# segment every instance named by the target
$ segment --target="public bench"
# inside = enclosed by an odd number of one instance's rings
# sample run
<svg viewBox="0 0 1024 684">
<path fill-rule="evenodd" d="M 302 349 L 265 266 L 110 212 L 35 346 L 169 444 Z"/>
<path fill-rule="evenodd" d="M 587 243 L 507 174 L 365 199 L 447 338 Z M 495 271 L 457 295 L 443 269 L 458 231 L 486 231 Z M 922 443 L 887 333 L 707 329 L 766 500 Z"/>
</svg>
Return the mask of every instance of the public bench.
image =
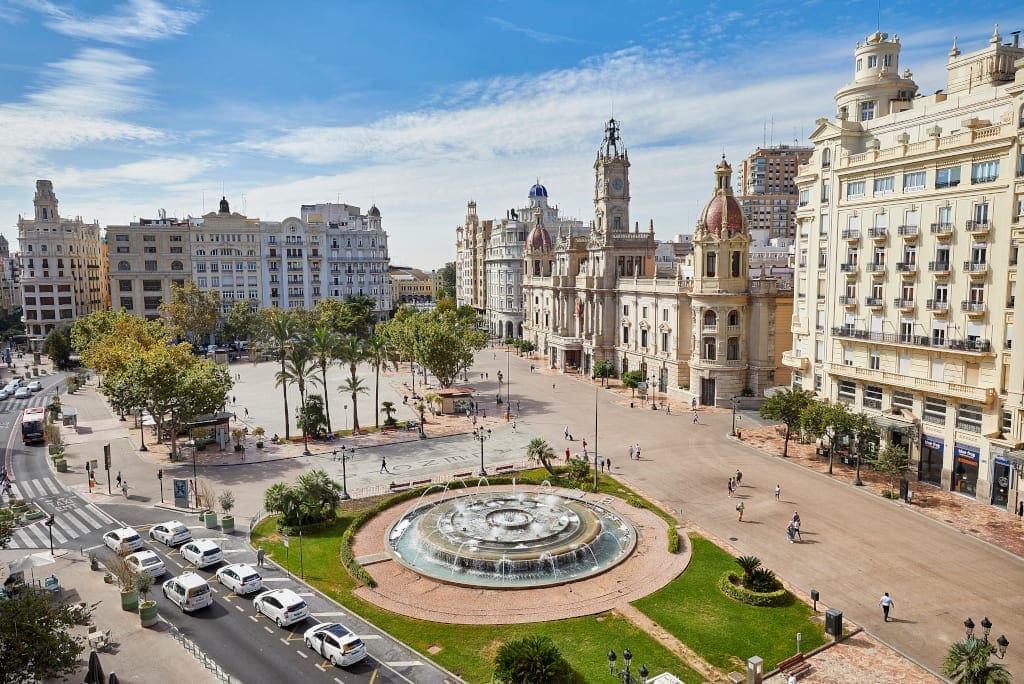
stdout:
<svg viewBox="0 0 1024 684">
<path fill-rule="evenodd" d="M 411 482 L 411 487 L 416 487 L 429 484 L 433 481 L 431 478 Z"/>
<path fill-rule="evenodd" d="M 811 663 L 805 659 L 803 653 L 798 653 L 778 663 L 778 669 L 787 676 L 794 676 L 798 677 L 809 671 L 812 667 Z"/>
<path fill-rule="evenodd" d="M 412 486 L 412 482 L 407 482 L 399 483 L 391 482 L 388 488 L 392 491 L 397 491 L 403 489 L 407 489 Z"/>
<path fill-rule="evenodd" d="M 511 464 L 506 465 L 498 466 L 493 469 L 497 472 L 507 472 L 511 471 L 515 469 L 515 465 Z"/>
</svg>

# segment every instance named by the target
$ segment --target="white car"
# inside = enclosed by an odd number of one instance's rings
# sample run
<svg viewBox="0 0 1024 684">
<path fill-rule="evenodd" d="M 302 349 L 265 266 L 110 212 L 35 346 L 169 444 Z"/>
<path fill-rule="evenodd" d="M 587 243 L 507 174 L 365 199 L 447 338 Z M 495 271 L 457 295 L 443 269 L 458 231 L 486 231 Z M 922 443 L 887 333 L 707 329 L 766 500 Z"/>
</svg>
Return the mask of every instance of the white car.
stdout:
<svg viewBox="0 0 1024 684">
<path fill-rule="evenodd" d="M 143 540 L 133 528 L 127 527 L 113 530 L 103 535 L 103 541 L 106 546 L 116 553 L 123 555 L 140 550 L 143 546 Z"/>
<path fill-rule="evenodd" d="M 206 539 L 201 539 L 186 543 L 181 547 L 180 552 L 182 558 L 192 564 L 197 568 L 203 568 L 223 561 L 223 553 L 220 547 L 213 541 Z"/>
<path fill-rule="evenodd" d="M 215 574 L 219 582 L 237 595 L 242 595 L 254 592 L 262 588 L 262 577 L 254 568 L 244 563 L 236 563 L 218 569 Z"/>
<path fill-rule="evenodd" d="M 12 392 L 7 390 L 7 388 L 3 388 L 1 389 L 0 390 L 0 400 L 11 398 Z"/>
<path fill-rule="evenodd" d="M 15 391 L 14 398 L 18 399 L 29 398 L 31 395 L 31 391 L 26 387 L 20 387 Z"/>
<path fill-rule="evenodd" d="M 365 644 L 351 631 L 339 623 L 321 623 L 307 630 L 304 634 L 304 642 L 306 646 L 326 659 L 334 666 L 347 667 L 364 659 L 367 655 Z"/>
<path fill-rule="evenodd" d="M 269 617 L 280 627 L 285 627 L 305 620 L 309 614 L 309 609 L 305 601 L 294 592 L 288 589 L 278 589 L 264 592 L 256 596 L 253 602 L 257 612 Z"/>
<path fill-rule="evenodd" d="M 211 586 L 200 576 L 191 572 L 186 572 L 176 577 L 163 582 L 162 589 L 165 597 L 176 605 L 184 612 L 188 612 L 208 606 L 213 603 L 213 596 Z"/>
<path fill-rule="evenodd" d="M 166 573 L 166 568 L 163 562 L 157 554 L 149 550 L 145 550 L 129 554 L 125 560 L 135 573 L 148 572 L 154 579 Z"/>
<path fill-rule="evenodd" d="M 157 540 L 168 546 L 174 546 L 192 540 L 193 536 L 190 530 L 181 522 L 176 520 L 158 524 L 153 526 L 150 531 L 150 538 Z"/>
<path fill-rule="evenodd" d="M 43 387 L 40 381 L 32 381 L 26 386 L 32 392 L 37 392 L 42 391 Z"/>
</svg>

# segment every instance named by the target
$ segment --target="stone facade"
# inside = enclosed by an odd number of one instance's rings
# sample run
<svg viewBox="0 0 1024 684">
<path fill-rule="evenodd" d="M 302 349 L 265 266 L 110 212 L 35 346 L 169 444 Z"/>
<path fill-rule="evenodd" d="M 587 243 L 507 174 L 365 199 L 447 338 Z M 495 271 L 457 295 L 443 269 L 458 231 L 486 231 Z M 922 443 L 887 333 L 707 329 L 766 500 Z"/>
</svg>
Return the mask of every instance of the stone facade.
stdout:
<svg viewBox="0 0 1024 684">
<path fill-rule="evenodd" d="M 1022 465 L 1024 357 L 1012 351 L 1018 283 L 1018 244 L 1024 233 L 1024 55 L 1017 39 L 1005 44 L 997 30 L 986 47 L 964 55 L 954 43 L 947 60 L 947 89 L 921 97 L 908 69 L 899 71 L 900 39 L 876 32 L 855 48 L 853 81 L 836 92 L 836 116 L 819 119 L 812 135 L 815 152 L 796 180 L 802 197 L 797 216 L 800 260 L 797 264 L 792 348 L 783 361 L 794 370 L 794 384 L 873 416 L 883 428 L 883 439 L 908 446 L 918 480 L 1003 506 L 1016 502 Z"/>
<path fill-rule="evenodd" d="M 189 221 L 166 217 L 162 211 L 158 219 L 144 219 L 121 226 L 106 226 L 106 237 L 109 257 L 111 261 L 109 284 L 112 309 L 154 319 L 160 316 L 159 305 L 170 299 L 171 284 L 182 286 L 192 277 Z"/>
<path fill-rule="evenodd" d="M 209 212 L 200 219 L 190 219 L 192 276 L 200 290 L 215 292 L 220 296 L 222 312 L 226 313 L 236 301 L 247 301 L 257 306 L 264 288 L 261 247 L 262 226 L 259 219 L 247 217 L 237 212 L 232 212 L 226 198 L 222 198 L 217 212 Z"/>
</svg>

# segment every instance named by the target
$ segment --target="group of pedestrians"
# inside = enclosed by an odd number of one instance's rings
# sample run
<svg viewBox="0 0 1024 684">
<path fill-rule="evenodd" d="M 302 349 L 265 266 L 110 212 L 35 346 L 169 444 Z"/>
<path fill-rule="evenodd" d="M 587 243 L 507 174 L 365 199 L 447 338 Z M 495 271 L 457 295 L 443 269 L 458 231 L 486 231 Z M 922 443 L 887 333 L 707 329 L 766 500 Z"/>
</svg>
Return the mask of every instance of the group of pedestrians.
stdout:
<svg viewBox="0 0 1024 684">
<path fill-rule="evenodd" d="M 795 543 L 796 540 L 802 542 L 802 537 L 800 531 L 801 520 L 798 512 L 795 512 L 790 522 L 787 527 L 787 537 L 791 543 Z"/>
<path fill-rule="evenodd" d="M 641 448 L 639 443 L 636 443 L 629 446 L 629 457 L 632 461 L 632 459 L 640 460 L 641 456 Z"/>
</svg>

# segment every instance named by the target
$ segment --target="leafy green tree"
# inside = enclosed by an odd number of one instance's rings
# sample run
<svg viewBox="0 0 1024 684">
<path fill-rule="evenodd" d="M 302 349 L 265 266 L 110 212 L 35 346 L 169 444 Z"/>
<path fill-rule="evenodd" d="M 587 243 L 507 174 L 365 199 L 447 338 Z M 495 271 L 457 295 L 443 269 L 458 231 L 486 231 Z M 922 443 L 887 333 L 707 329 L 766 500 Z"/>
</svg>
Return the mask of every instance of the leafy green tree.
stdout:
<svg viewBox="0 0 1024 684">
<path fill-rule="evenodd" d="M 943 674 L 956 684 L 1009 684 L 1012 680 L 1011 674 L 1004 665 L 992 662 L 991 657 L 995 651 L 995 647 L 983 639 L 967 636 L 952 644 L 943 663 Z"/>
<path fill-rule="evenodd" d="M 322 522 L 333 518 L 340 499 L 341 485 L 330 478 L 324 470 L 318 469 L 302 474 L 294 484 L 277 483 L 268 488 L 264 494 L 264 510 L 282 514 L 282 524 L 291 527 Z"/>
<path fill-rule="evenodd" d="M 202 343 L 216 330 L 220 317 L 221 300 L 218 292 L 201 290 L 194 281 L 188 280 L 184 286 L 171 284 L 169 301 L 161 302 L 159 309 L 169 330 L 175 335 L 195 343 Z"/>
<path fill-rule="evenodd" d="M 343 364 L 348 366 L 350 379 L 358 377 L 358 364 L 367 360 L 367 353 L 366 344 L 364 340 L 354 335 L 346 335 L 339 340 L 337 345 L 336 352 L 338 361 Z"/>
<path fill-rule="evenodd" d="M 437 291 L 435 296 L 438 300 L 447 298 L 454 301 L 456 298 L 456 271 L 454 262 L 447 262 L 444 267 L 437 272 Z"/>
<path fill-rule="evenodd" d="M 376 304 L 374 299 L 364 296 L 349 296 L 344 301 L 328 298 L 321 299 L 316 305 L 315 312 L 317 322 L 325 324 L 338 335 L 354 335 L 361 338 L 367 337 L 372 329 L 376 318 L 374 311 Z"/>
<path fill-rule="evenodd" d="M 288 354 L 291 348 L 294 329 L 293 319 L 289 313 L 276 309 L 266 309 L 262 316 L 260 331 L 261 337 L 270 348 L 276 351 L 280 365 L 280 372 L 284 372 Z M 282 388 L 285 423 L 285 440 L 290 439 L 290 432 L 287 391 L 287 383 L 278 383 Z"/>
<path fill-rule="evenodd" d="M 321 437 L 326 431 L 326 418 L 324 408 L 324 398 L 318 394 L 309 394 L 306 398 L 304 408 L 301 406 L 297 416 L 297 424 L 305 433 L 314 437 Z"/>
<path fill-rule="evenodd" d="M 6 548 L 10 542 L 15 526 L 15 518 L 9 514 L 0 514 L 0 549 Z"/>
<path fill-rule="evenodd" d="M 320 384 L 326 390 L 327 386 L 326 374 L 329 367 L 336 359 L 339 337 L 328 324 L 321 320 L 310 334 L 306 341 L 315 363 L 320 371 Z M 323 398 L 327 432 L 332 432 L 329 404 L 326 391 Z"/>
<path fill-rule="evenodd" d="M 258 318 L 248 301 L 238 300 L 233 303 L 221 324 L 221 334 L 223 339 L 229 341 L 243 341 L 252 339 L 257 329 Z"/>
<path fill-rule="evenodd" d="M 79 352 L 84 363 L 102 375 L 123 372 L 131 360 L 146 350 L 167 345 L 169 336 L 161 321 L 152 321 L 122 312 L 98 311 L 76 321 L 71 330 L 72 347 Z"/>
<path fill-rule="evenodd" d="M 760 410 L 760 416 L 766 419 L 782 421 L 786 427 L 783 456 L 788 458 L 788 446 L 792 432 L 800 429 L 802 414 L 815 401 L 813 394 L 798 387 L 792 388 L 788 387 L 773 394 L 767 398 Z"/>
<path fill-rule="evenodd" d="M 895 479 L 903 477 L 910 470 L 911 462 L 907 451 L 904 447 L 890 442 L 883 448 L 873 466 L 876 471 L 886 476 L 889 482 L 888 489 L 893 492 Z"/>
<path fill-rule="evenodd" d="M 486 347 L 488 334 L 479 328 L 479 317 L 475 314 L 470 318 L 458 312 L 440 312 L 436 311 L 424 312 L 414 318 L 414 358 L 427 370 L 432 373 L 443 388 L 449 388 L 457 378 L 459 373 L 472 364 L 475 352 Z"/>
<path fill-rule="evenodd" d="M 610 360 L 603 359 L 596 362 L 593 367 L 594 377 L 602 379 L 602 385 L 607 387 L 607 378 L 614 376 L 614 367 Z"/>
<path fill-rule="evenodd" d="M 50 332 L 45 340 L 46 353 L 50 358 L 58 369 L 63 369 L 67 368 L 71 355 L 72 350 L 70 340 L 70 326 L 64 324 Z"/>
<path fill-rule="evenodd" d="M 802 413 L 801 428 L 814 439 L 827 438 L 829 447 L 829 474 L 833 474 L 834 453 L 836 444 L 845 437 L 849 436 L 853 425 L 852 415 L 844 404 L 838 403 L 834 404 L 826 402 L 814 402 Z"/>
<path fill-rule="evenodd" d="M 388 341 L 385 337 L 374 335 L 365 340 L 363 349 L 367 360 L 373 366 L 375 373 L 375 387 L 374 391 L 375 407 L 375 413 L 378 417 L 376 426 L 379 430 L 379 419 L 380 407 L 379 396 L 380 374 L 381 370 L 387 371 L 394 362 L 394 354 Z"/>
<path fill-rule="evenodd" d="M 553 467 L 552 462 L 555 456 L 552 447 L 544 440 L 540 438 L 534 438 L 528 444 L 526 450 L 527 459 L 531 461 L 540 462 L 543 467 L 553 476 L 557 475 Z"/>
<path fill-rule="evenodd" d="M 495 679 L 506 684 L 569 684 L 573 678 L 572 669 L 564 658 L 551 638 L 547 636 L 529 636 L 503 643 L 499 648 L 495 660 Z"/>
<path fill-rule="evenodd" d="M 196 360 L 188 345 L 160 346 L 145 350 L 130 361 L 124 372 L 124 380 L 137 388 L 139 403 L 135 408 L 145 408 L 154 420 L 158 435 L 164 434 L 164 425 L 179 401 L 178 374 Z"/>
<path fill-rule="evenodd" d="M 634 370 L 622 374 L 621 379 L 623 385 L 632 390 L 633 396 L 635 396 L 635 392 L 639 385 L 639 383 L 644 381 L 645 379 L 644 373 L 638 370 Z"/>
<path fill-rule="evenodd" d="M 76 637 L 70 630 L 88 616 L 70 603 L 54 603 L 46 592 L 26 591 L 0 602 L 0 684 L 20 684 L 61 678 L 73 674 L 78 668 L 78 659 L 84 650 L 82 637 Z"/>
<path fill-rule="evenodd" d="M 349 395 L 352 401 L 353 421 L 353 434 L 358 434 L 360 427 L 358 417 L 358 394 L 367 394 L 368 390 L 363 383 L 362 379 L 356 376 L 351 376 L 344 380 L 338 389 L 341 393 Z"/>
<path fill-rule="evenodd" d="M 215 413 L 227 404 L 227 396 L 234 384 L 230 373 L 226 368 L 207 359 L 195 359 L 193 363 L 180 367 L 177 373 L 167 378 L 168 382 L 172 383 L 175 399 L 172 410 L 171 453 L 177 455 L 177 437 L 183 427 L 200 416 Z"/>
</svg>

